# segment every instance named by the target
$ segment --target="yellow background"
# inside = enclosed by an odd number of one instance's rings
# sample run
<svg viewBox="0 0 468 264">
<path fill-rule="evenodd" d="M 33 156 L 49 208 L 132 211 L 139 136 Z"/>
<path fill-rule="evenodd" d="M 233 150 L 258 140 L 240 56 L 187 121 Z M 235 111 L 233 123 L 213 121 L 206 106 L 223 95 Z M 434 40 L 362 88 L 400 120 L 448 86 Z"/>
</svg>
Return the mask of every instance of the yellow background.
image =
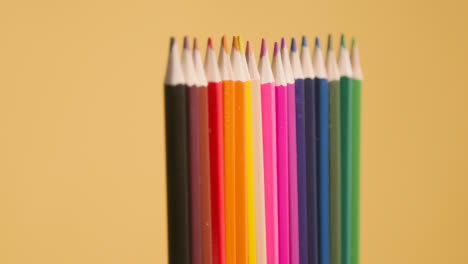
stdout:
<svg viewBox="0 0 468 264">
<path fill-rule="evenodd" d="M 0 2 L 0 264 L 167 263 L 164 142 L 162 86 L 167 58 L 169 36 L 175 35 L 181 45 L 182 35 L 199 36 L 204 54 L 206 37 L 213 36 L 218 50 L 221 34 L 240 34 L 246 39 L 251 39 L 258 54 L 261 36 L 268 38 L 271 53 L 272 41 L 284 37 L 308 35 L 310 43 L 316 34 L 323 38 L 330 32 L 337 38 L 341 32 L 357 36 L 365 78 L 363 90 L 362 209 L 362 264 L 426 263 L 467 263 L 468 227 L 468 151 L 468 90 L 466 78 L 468 55 L 468 3 L 461 0 L 430 1 L 426 0 L 284 1 L 238 2 L 204 1 L 50 1 L 7 1 Z"/>
</svg>

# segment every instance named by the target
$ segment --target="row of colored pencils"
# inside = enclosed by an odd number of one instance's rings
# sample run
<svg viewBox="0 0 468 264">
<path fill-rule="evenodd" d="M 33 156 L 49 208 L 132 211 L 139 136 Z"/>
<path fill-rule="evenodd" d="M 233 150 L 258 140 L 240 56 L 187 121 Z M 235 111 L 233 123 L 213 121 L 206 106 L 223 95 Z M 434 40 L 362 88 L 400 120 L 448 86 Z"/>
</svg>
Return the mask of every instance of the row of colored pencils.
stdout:
<svg viewBox="0 0 468 264">
<path fill-rule="evenodd" d="M 316 39 L 314 54 L 310 56 L 307 40 L 303 37 L 300 53 L 293 37 L 289 49 L 284 37 L 280 43 L 275 42 L 272 63 L 269 58 L 266 41 L 262 40 L 258 68 L 251 43 L 247 41 L 245 52 L 241 37 L 234 36 L 230 53 L 227 40 L 224 35 L 217 60 L 211 39 L 209 38 L 204 64 L 195 38 L 191 50 L 186 36 L 181 59 L 175 40 L 171 38 L 169 59 L 165 82 L 165 99 L 169 256 L 169 263 L 217 264 L 256 263 L 286 264 L 357 264 L 359 260 L 359 210 L 361 85 L 362 75 L 357 46 L 353 38 L 350 57 L 342 36 L 337 60 L 329 36 L 327 55 L 324 59 L 319 39 Z"/>
</svg>

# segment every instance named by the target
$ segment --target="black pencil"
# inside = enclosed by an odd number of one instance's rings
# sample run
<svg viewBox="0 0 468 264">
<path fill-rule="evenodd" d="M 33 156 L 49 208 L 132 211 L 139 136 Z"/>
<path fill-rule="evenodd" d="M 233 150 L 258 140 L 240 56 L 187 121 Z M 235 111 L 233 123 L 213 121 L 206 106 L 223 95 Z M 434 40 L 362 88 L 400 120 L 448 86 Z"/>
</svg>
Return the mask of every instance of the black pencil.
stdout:
<svg viewBox="0 0 468 264">
<path fill-rule="evenodd" d="M 187 89 L 181 67 L 179 56 L 174 38 L 171 38 L 170 47 L 170 52 L 164 87 L 165 99 L 166 144 L 167 180 L 168 231 L 169 253 L 169 263 L 180 264 L 190 263 L 190 232 L 189 173 L 187 131 Z"/>
</svg>

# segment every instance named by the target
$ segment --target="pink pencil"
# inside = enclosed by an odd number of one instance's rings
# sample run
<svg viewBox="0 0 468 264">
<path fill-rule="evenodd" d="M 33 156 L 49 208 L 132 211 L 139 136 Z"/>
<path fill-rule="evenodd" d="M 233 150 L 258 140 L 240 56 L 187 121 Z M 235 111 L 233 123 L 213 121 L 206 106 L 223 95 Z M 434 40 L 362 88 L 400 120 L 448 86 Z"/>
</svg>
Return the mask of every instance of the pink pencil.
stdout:
<svg viewBox="0 0 468 264">
<path fill-rule="evenodd" d="M 267 253 L 267 259 L 266 263 L 271 264 L 278 264 L 279 257 L 278 252 L 278 210 L 277 181 L 277 160 L 276 137 L 276 113 L 275 90 L 275 82 L 271 68 L 270 62 L 266 45 L 266 41 L 262 39 L 261 55 L 259 61 L 259 70 L 261 82 L 262 125 L 263 129 L 264 180 L 265 196 L 265 221 Z"/>
<path fill-rule="evenodd" d="M 290 248 L 290 264 L 299 264 L 299 235 L 298 204 L 297 168 L 297 154 L 296 131 L 296 110 L 295 81 L 290 61 L 289 52 L 286 43 L 286 39 L 282 37 L 281 48 L 281 55 L 283 63 L 287 86 L 288 119 L 288 148 L 289 146 L 288 156 L 289 168 L 288 166 L 289 180 L 289 202 Z"/>
<path fill-rule="evenodd" d="M 288 171 L 289 167 L 288 152 L 288 114 L 287 91 L 287 87 L 278 42 L 275 42 L 273 57 L 272 69 L 275 79 L 276 111 L 277 154 L 278 184 L 278 227 L 279 249 L 279 263 L 282 264 L 290 263 L 290 246 L 289 241 L 290 237 L 289 233 L 289 175 Z"/>
</svg>

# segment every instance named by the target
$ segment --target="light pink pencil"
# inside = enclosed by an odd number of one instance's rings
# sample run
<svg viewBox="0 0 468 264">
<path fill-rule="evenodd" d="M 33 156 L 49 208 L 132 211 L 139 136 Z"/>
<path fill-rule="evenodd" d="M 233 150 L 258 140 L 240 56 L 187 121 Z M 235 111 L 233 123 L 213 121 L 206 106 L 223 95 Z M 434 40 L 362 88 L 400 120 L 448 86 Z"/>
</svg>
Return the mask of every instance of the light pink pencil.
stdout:
<svg viewBox="0 0 468 264">
<path fill-rule="evenodd" d="M 271 264 L 278 264 L 279 259 L 278 250 L 278 207 L 277 184 L 277 164 L 276 133 L 276 113 L 275 90 L 275 83 L 271 67 L 265 40 L 262 39 L 261 55 L 259 61 L 259 70 L 261 82 L 262 126 L 263 130 L 264 162 L 264 177 L 265 199 L 265 216 L 267 255 L 267 259 L 266 263 Z"/>
<path fill-rule="evenodd" d="M 282 37 L 281 46 L 281 54 L 287 85 L 288 117 L 288 159 L 289 165 L 288 169 L 289 177 L 289 201 L 290 251 L 290 264 L 299 264 L 299 232 L 298 228 L 299 223 L 298 216 L 298 197 L 297 174 L 297 153 L 296 130 L 296 110 L 295 81 L 290 61 L 288 49 L 286 43 L 286 39 Z"/>
<path fill-rule="evenodd" d="M 278 227 L 279 249 L 279 264 L 290 264 L 290 246 L 289 241 L 290 237 L 289 233 L 289 176 L 288 171 L 289 167 L 288 152 L 288 126 L 287 87 L 278 42 L 275 42 L 273 57 L 272 68 L 275 79 L 276 105 L 276 123 L 277 145 L 278 201 Z"/>
</svg>

